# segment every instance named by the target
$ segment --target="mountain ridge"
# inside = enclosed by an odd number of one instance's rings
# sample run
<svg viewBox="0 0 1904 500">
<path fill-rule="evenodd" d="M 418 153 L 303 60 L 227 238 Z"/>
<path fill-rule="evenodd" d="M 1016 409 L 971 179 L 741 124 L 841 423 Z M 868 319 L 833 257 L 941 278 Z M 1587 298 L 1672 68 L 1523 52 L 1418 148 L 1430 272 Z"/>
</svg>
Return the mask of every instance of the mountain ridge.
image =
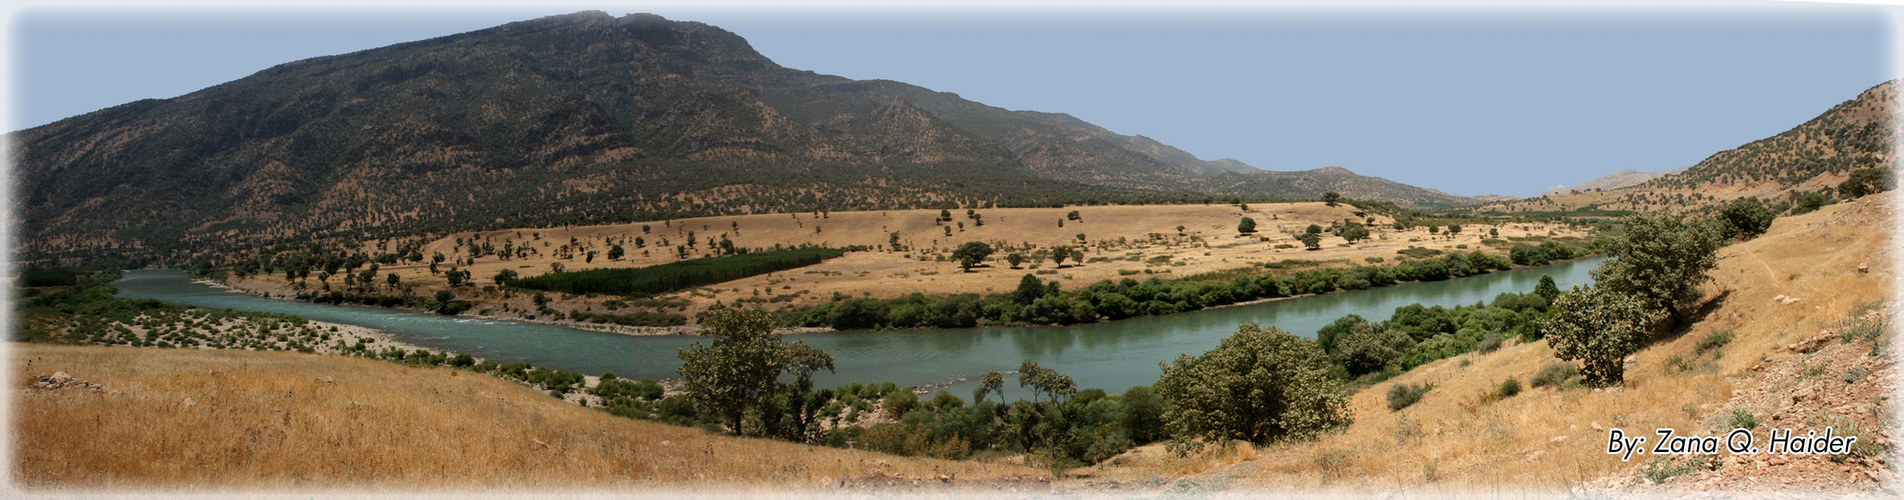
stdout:
<svg viewBox="0 0 1904 500">
<path fill-rule="evenodd" d="M 130 257 L 171 259 L 309 239 L 386 237 L 507 226 L 584 224 L 737 213 L 930 207 L 1208 201 L 1213 195 L 1268 199 L 1314 199 L 1324 192 L 1369 189 L 1367 199 L 1455 204 L 1469 201 L 1360 177 L 1263 173 L 1235 160 L 1208 161 L 1143 136 L 1124 136 L 1063 113 L 1006 110 L 891 80 L 856 80 L 783 67 L 758 53 L 743 37 L 710 25 L 636 13 L 618 17 L 589 10 L 349 53 L 292 61 L 175 98 L 137 101 L 9 134 L 16 152 L 14 211 L 23 230 L 15 253 L 32 262 L 77 262 Z"/>
</svg>

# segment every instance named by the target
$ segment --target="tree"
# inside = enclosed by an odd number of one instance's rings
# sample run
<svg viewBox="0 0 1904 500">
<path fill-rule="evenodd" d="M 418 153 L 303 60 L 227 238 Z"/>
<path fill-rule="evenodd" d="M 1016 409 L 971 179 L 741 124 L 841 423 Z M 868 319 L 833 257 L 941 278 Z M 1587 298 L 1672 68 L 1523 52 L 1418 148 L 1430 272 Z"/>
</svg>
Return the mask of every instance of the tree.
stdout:
<svg viewBox="0 0 1904 500">
<path fill-rule="evenodd" d="M 1322 199 L 1328 206 L 1332 207 L 1336 206 L 1341 197 L 1339 193 L 1333 192 L 1326 192 L 1322 195 Z"/>
<path fill-rule="evenodd" d="M 1610 291 L 1635 296 L 1650 308 L 1666 310 L 1675 324 L 1683 318 L 1678 305 L 1696 300 L 1699 296 L 1698 285 L 1710 279 L 1705 273 L 1717 266 L 1716 252 L 1723 242 L 1712 226 L 1700 223 L 1689 223 L 1678 218 L 1649 214 L 1641 214 L 1624 220 L 1625 234 L 1614 242 L 1609 252 L 1613 257 L 1592 272 L 1596 284 Z"/>
<path fill-rule="evenodd" d="M 1081 221 L 1081 219 L 1079 211 L 1073 210 L 1067 213 L 1066 216 L 1067 219 L 1075 221 Z"/>
<path fill-rule="evenodd" d="M 1077 394 L 1075 383 L 1071 377 L 1059 373 L 1053 369 L 1043 367 L 1026 358 L 1021 364 L 1018 380 L 1021 386 L 1032 388 L 1035 394 L 1042 393 L 1050 396 L 1054 402 Z"/>
<path fill-rule="evenodd" d="M 1002 389 L 1004 381 L 1002 374 L 994 370 L 995 371 L 989 371 L 982 377 L 982 381 L 980 387 L 976 388 L 973 395 L 975 403 L 984 399 L 986 395 L 993 393 L 999 393 L 1001 405 L 1004 403 Z"/>
<path fill-rule="evenodd" d="M 1559 297 L 1561 293 L 1551 275 L 1543 274 L 1533 293 L 1542 298 L 1547 306 L 1551 307 L 1555 300 Z"/>
<path fill-rule="evenodd" d="M 1006 259 L 1012 269 L 1018 269 L 1020 266 L 1026 259 L 1024 255 L 1020 253 L 1015 252 L 1007 255 Z"/>
<path fill-rule="evenodd" d="M 1853 199 L 1889 190 L 1894 189 L 1896 181 L 1890 168 L 1862 168 L 1851 171 L 1847 180 L 1840 184 L 1838 188 L 1839 195 L 1847 199 Z"/>
<path fill-rule="evenodd" d="M 518 273 L 512 269 L 504 269 L 496 274 L 494 277 L 494 282 L 499 286 L 506 286 L 508 281 L 514 280 L 518 277 Z"/>
<path fill-rule="evenodd" d="M 1335 379 L 1329 376 L 1329 359 L 1315 343 L 1272 327 L 1264 328 L 1253 322 L 1242 325 L 1215 348 L 1197 356 L 1182 355 L 1167 366 L 1154 388 L 1166 399 L 1176 402 L 1161 417 L 1173 438 L 1224 444 L 1235 438 L 1260 445 L 1282 439 L 1302 439 L 1351 424 L 1352 412 Z"/>
<path fill-rule="evenodd" d="M 1459 224 L 1451 224 L 1447 226 L 1447 232 L 1451 235 L 1455 235 L 1460 233 L 1462 229 Z"/>
<path fill-rule="evenodd" d="M 1238 233 L 1252 233 L 1256 232 L 1256 223 L 1251 217 L 1243 217 L 1237 227 Z"/>
<path fill-rule="evenodd" d="M 400 283 L 400 279 L 399 275 L 394 272 L 386 275 L 387 284 L 390 289 L 394 289 L 398 287 Z"/>
<path fill-rule="evenodd" d="M 1756 197 L 1744 197 L 1736 199 L 1721 209 L 1720 218 L 1722 225 L 1721 234 L 1726 239 L 1747 239 L 1764 233 L 1773 222 L 1776 215 Z"/>
<path fill-rule="evenodd" d="M 1032 274 L 1025 274 L 1021 279 L 1020 283 L 1012 295 L 1013 302 L 1022 305 L 1028 305 L 1038 298 L 1042 297 L 1046 294 L 1047 290 L 1042 281 Z"/>
<path fill-rule="evenodd" d="M 1308 250 L 1316 250 L 1320 248 L 1320 235 L 1313 233 L 1304 233 L 1297 236 L 1297 239 L 1305 245 Z"/>
<path fill-rule="evenodd" d="M 938 221 L 952 221 L 952 216 L 949 209 L 942 209 L 939 215 Z"/>
<path fill-rule="evenodd" d="M 1060 246 L 1051 249 L 1049 256 L 1053 261 L 1055 267 L 1062 267 L 1062 262 L 1071 256 L 1068 248 Z"/>
<path fill-rule="evenodd" d="M 1352 243 L 1359 240 L 1367 239 L 1370 233 L 1366 227 L 1359 223 L 1349 223 L 1339 231 L 1339 235 L 1347 241 Z"/>
<path fill-rule="evenodd" d="M 1181 237 L 1182 236 L 1186 228 L 1186 227 L 1182 225 L 1177 225 L 1179 226 L 1174 227 Z"/>
<path fill-rule="evenodd" d="M 624 248 L 621 245 L 618 244 L 612 245 L 607 254 L 608 259 L 612 261 L 615 260 L 620 260 L 625 254 Z"/>
<path fill-rule="evenodd" d="M 1651 307 L 1643 298 L 1602 287 L 1589 287 L 1560 295 L 1550 312 L 1551 316 L 1540 323 L 1539 329 L 1559 359 L 1567 361 L 1581 360 L 1585 384 L 1594 387 L 1608 387 L 1622 383 L 1624 358 L 1640 349 L 1652 332 L 1652 326 L 1660 317 L 1659 311 Z"/>
<path fill-rule="evenodd" d="M 776 396 L 802 396 L 811 386 L 811 373 L 823 369 L 830 372 L 834 369 L 832 357 L 823 351 L 800 342 L 788 343 L 772 332 L 776 319 L 775 314 L 759 309 L 728 308 L 712 312 L 701 323 L 704 335 L 713 338 L 711 344 L 696 343 L 677 352 L 683 363 L 678 372 L 682 377 L 684 390 L 700 410 L 716 415 L 730 431 L 740 432 L 742 417 L 751 409 L 760 409 Z M 792 374 L 795 382 L 785 383 L 778 379 L 784 374 Z"/>
<path fill-rule="evenodd" d="M 1355 376 L 1382 371 L 1411 349 L 1415 343 L 1408 333 L 1400 330 L 1383 328 L 1379 325 L 1370 323 L 1351 329 L 1338 342 L 1335 358 L 1350 374 Z"/>
<path fill-rule="evenodd" d="M 988 243 L 974 241 L 965 243 L 953 251 L 952 257 L 958 260 L 963 270 L 969 272 L 971 268 L 977 265 L 995 251 Z"/>
</svg>

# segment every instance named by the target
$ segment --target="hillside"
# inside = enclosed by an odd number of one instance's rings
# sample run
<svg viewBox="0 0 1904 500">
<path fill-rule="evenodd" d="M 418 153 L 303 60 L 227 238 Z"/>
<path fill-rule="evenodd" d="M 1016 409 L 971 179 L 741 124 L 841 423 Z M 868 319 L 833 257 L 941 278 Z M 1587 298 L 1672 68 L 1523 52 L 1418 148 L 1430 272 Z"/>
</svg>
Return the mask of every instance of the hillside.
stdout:
<svg viewBox="0 0 1904 500">
<path fill-rule="evenodd" d="M 1898 80 L 1881 83 L 1785 132 L 1712 155 L 1697 164 L 1663 174 L 1628 187 L 1559 192 L 1516 201 L 1490 203 L 1474 209 L 1481 213 L 1561 212 L 1587 210 L 1685 212 L 1703 210 L 1747 196 L 1755 196 L 1771 205 L 1790 205 L 1798 194 L 1835 189 L 1857 168 L 1887 168 L 1895 173 L 1894 132 Z M 1622 176 L 1622 183 L 1651 173 Z"/>
<path fill-rule="evenodd" d="M 1387 491 L 1432 492 L 1579 492 L 1726 496 L 1748 492 L 1789 494 L 1874 493 L 1894 483 L 1893 404 L 1886 398 L 1896 389 L 1892 309 L 1886 307 L 1896 291 L 1893 192 L 1826 207 L 1812 214 L 1779 218 L 1762 237 L 1722 248 L 1697 321 L 1681 334 L 1664 336 L 1628 359 L 1624 386 L 1597 391 L 1573 385 L 1533 387 L 1533 377 L 1556 359 L 1546 341 L 1514 342 L 1492 353 L 1472 353 L 1437 361 L 1361 390 L 1351 398 L 1356 420 L 1346 431 L 1313 441 L 1238 450 L 1226 464 L 1185 478 L 1193 491 L 1301 490 L 1367 494 Z M 1636 455 L 1628 462 L 1606 453 L 1608 429 L 1618 427 L 1653 438 L 1652 429 L 1671 426 L 1683 435 L 1718 435 L 1731 428 L 1737 411 L 1755 418 L 1755 436 L 1763 446 L 1770 429 L 1795 429 L 1800 435 L 1834 425 L 1837 435 L 1859 435 L 1868 446 L 1838 460 L 1826 455 L 1734 455 L 1722 451 L 1711 461 Z M 1150 445 L 1078 474 L 1101 481 L 1134 481 L 1174 467 L 1162 447 Z M 1394 412 L 1384 398 L 1395 384 L 1434 384 L 1419 403 Z M 1490 396 L 1509 377 L 1526 387 L 1517 395 L 1499 399 Z"/>
<path fill-rule="evenodd" d="M 627 419 L 570 404 L 533 389 L 487 376 L 443 368 L 419 368 L 354 358 L 290 353 L 12 344 L 10 387 L 18 394 L 12 405 L 13 483 L 27 492 L 162 490 L 193 492 L 268 489 L 351 491 L 372 488 L 565 491 L 614 489 L 653 492 L 716 489 L 741 492 L 813 491 L 849 486 L 914 486 L 924 479 L 933 487 L 991 489 L 1042 486 L 1042 471 L 1010 465 L 897 457 L 867 452 L 725 436 L 701 430 Z M 53 378 L 63 372 L 71 381 Z"/>
<path fill-rule="evenodd" d="M 613 223 L 698 216 L 810 211 L 1202 201 L 1218 194 L 1251 198 L 1313 199 L 1335 188 L 1406 205 L 1459 203 L 1461 199 L 1352 175 L 1295 181 L 1230 160 L 1207 161 L 1145 137 L 1120 135 L 1061 113 L 1004 110 L 912 85 L 882 80 L 858 81 L 783 67 L 759 54 L 742 37 L 709 25 L 638 14 L 618 18 L 586 11 L 352 53 L 291 62 L 176 98 L 137 101 L 10 134 L 16 152 L 14 212 L 22 229 L 16 254 L 28 262 L 185 262 L 196 254 L 233 252 L 263 246 L 491 229 Z"/>
<path fill-rule="evenodd" d="M 938 223 L 939 210 L 849 211 L 814 214 L 763 214 L 676 219 L 661 222 L 548 228 L 514 228 L 449 234 L 435 240 L 415 242 L 420 256 L 440 254 L 461 262 L 477 283 L 488 286 L 499 272 L 514 271 L 524 277 L 539 276 L 559 266 L 570 271 L 651 266 L 680 261 L 680 249 L 690 257 L 718 256 L 719 248 L 708 240 L 728 240 L 737 248 L 760 249 L 806 245 L 868 248 L 795 271 L 767 274 L 655 297 L 685 305 L 675 311 L 691 317 L 715 304 L 753 302 L 770 308 L 815 306 L 840 296 L 901 297 L 915 293 L 938 296 L 1010 292 L 1027 273 L 1059 283 L 1063 290 L 1075 290 L 1103 280 L 1162 278 L 1173 279 L 1290 264 L 1290 270 L 1398 263 L 1407 258 L 1402 251 L 1506 254 L 1511 244 L 1551 239 L 1581 242 L 1594 236 L 1583 228 L 1549 222 L 1470 226 L 1460 234 L 1432 233 L 1427 226 L 1392 227 L 1395 219 L 1342 204 L 1299 202 L 1238 205 L 1106 206 L 976 209 L 971 217 L 954 211 L 954 221 Z M 453 289 L 485 317 L 546 321 L 548 316 L 525 294 L 468 286 Z M 284 297 L 344 287 L 311 279 L 289 280 L 281 272 L 226 279 L 227 284 L 252 293 Z M 449 287 L 445 275 L 431 272 L 428 260 L 387 262 L 378 272 L 395 276 L 418 297 Z M 1325 233 L 1318 250 L 1305 250 L 1295 236 L 1311 224 L 1326 228 L 1346 220 L 1368 223 L 1369 239 L 1352 243 L 1337 235 Z M 617 310 L 606 305 L 626 297 L 551 296 L 549 307 L 559 311 Z M 969 273 L 949 254 L 966 242 L 985 242 L 997 250 Z M 1055 247 L 1082 250 L 1086 259 L 1056 264 L 1044 256 Z M 371 254 L 406 242 L 368 242 L 358 250 Z M 1257 232 L 1245 234 L 1236 229 L 1244 216 L 1256 221 Z M 1021 267 L 1007 262 L 1013 252 L 1029 257 Z M 503 252 L 478 255 L 477 241 Z M 612 260 L 607 253 L 619 243 L 627 254 Z M 676 248 L 691 239 L 704 243 L 692 248 Z"/>
<path fill-rule="evenodd" d="M 1682 173 L 1690 167 L 1650 173 L 1637 171 L 1630 169 L 1622 169 L 1606 176 L 1590 180 L 1573 185 L 1564 185 L 1549 189 L 1535 196 L 1545 196 L 1580 191 L 1609 190 L 1622 188 L 1637 185 L 1658 178 Z"/>
</svg>

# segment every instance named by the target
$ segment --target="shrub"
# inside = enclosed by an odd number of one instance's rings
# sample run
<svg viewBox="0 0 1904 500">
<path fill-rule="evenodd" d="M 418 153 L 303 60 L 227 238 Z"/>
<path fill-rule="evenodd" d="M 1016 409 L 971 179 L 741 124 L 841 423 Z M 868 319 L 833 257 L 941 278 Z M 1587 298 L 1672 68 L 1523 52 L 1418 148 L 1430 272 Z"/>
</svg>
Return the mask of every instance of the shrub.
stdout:
<svg viewBox="0 0 1904 500">
<path fill-rule="evenodd" d="M 1756 417 L 1751 413 L 1743 409 L 1735 409 L 1721 417 L 1723 426 L 1729 429 L 1735 429 L 1742 428 L 1750 430 L 1755 429 L 1758 424 Z"/>
<path fill-rule="evenodd" d="M 1415 403 L 1428 392 L 1435 387 L 1431 384 L 1407 384 L 1397 383 L 1391 387 L 1387 394 L 1388 407 L 1393 411 L 1398 411 Z"/>
<path fill-rule="evenodd" d="M 1490 353 L 1500 348 L 1503 344 L 1505 339 L 1499 332 L 1491 333 L 1477 345 L 1477 350 L 1482 353 Z"/>
<path fill-rule="evenodd" d="M 1510 377 L 1503 381 L 1497 389 L 1496 394 L 1497 398 L 1506 398 L 1516 396 L 1521 392 L 1522 386 L 1517 378 Z"/>
<path fill-rule="evenodd" d="M 1530 380 L 1529 385 L 1535 387 L 1552 386 L 1558 388 L 1578 374 L 1578 370 L 1572 364 L 1561 362 L 1553 362 L 1542 367 Z"/>
<path fill-rule="evenodd" d="M 1565 294 L 1556 300 L 1551 316 L 1540 327 L 1560 360 L 1582 360 L 1585 384 L 1595 387 L 1606 387 L 1620 384 L 1623 380 L 1623 359 L 1638 350 L 1652 332 L 1652 325 L 1661 316 L 1639 298 L 1598 287 L 1590 287 Z"/>
<path fill-rule="evenodd" d="M 1399 330 L 1387 329 L 1375 324 L 1364 323 L 1354 326 L 1339 342 L 1336 359 L 1351 375 L 1356 376 L 1381 371 L 1395 362 L 1414 345 L 1412 338 L 1406 333 Z"/>
<path fill-rule="evenodd" d="M 1730 330 L 1714 330 L 1704 338 L 1697 342 L 1695 349 L 1696 354 L 1702 355 L 1709 351 L 1716 349 L 1725 345 L 1731 341 L 1734 333 Z"/>
<path fill-rule="evenodd" d="M 1278 439 L 1311 437 L 1323 431 L 1348 425 L 1352 420 L 1351 411 L 1335 380 L 1328 376 L 1330 362 L 1315 343 L 1272 327 L 1266 328 L 1247 322 L 1213 349 L 1195 357 L 1182 355 L 1166 367 L 1156 386 L 1157 392 L 1176 404 L 1164 412 L 1163 420 L 1175 438 L 1221 443 L 1234 439 L 1263 444 Z"/>
</svg>

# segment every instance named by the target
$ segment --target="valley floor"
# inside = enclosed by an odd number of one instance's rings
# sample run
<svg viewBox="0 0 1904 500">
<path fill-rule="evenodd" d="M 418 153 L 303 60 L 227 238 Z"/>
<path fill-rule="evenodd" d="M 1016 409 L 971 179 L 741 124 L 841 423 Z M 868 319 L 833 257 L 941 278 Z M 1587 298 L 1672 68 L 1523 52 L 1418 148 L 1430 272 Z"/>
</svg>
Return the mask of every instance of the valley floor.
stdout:
<svg viewBox="0 0 1904 500">
<path fill-rule="evenodd" d="M 1179 459 L 1155 444 L 1057 477 L 1010 461 L 943 461 L 740 438 L 622 418 L 569 404 L 518 384 L 449 369 L 411 367 L 355 358 L 289 353 L 12 344 L 14 482 L 29 492 L 124 492 L 144 488 L 191 491 L 246 489 L 349 491 L 386 488 L 667 492 L 713 487 L 733 492 L 821 494 L 842 487 L 945 496 L 1048 494 L 1124 497 L 1259 493 L 1265 490 L 1370 494 L 1391 491 L 1551 495 L 1571 491 L 1720 495 L 1743 491 L 1875 493 L 1892 486 L 1894 364 L 1891 302 L 1895 296 L 1892 193 L 1778 220 L 1766 236 L 1724 248 L 1693 325 L 1627 359 L 1626 385 L 1606 390 L 1546 386 L 1499 398 L 1496 389 L 1509 377 L 1531 387 L 1533 374 L 1556 360 L 1545 342 L 1513 343 L 1491 353 L 1471 353 L 1431 363 L 1353 394 L 1354 425 L 1314 441 L 1221 449 Z M 1650 437 L 1655 427 L 1708 436 L 1737 424 L 1748 415 L 1760 441 L 1772 428 L 1803 433 L 1828 426 L 1870 445 L 1846 457 L 1775 455 L 1621 459 L 1605 452 L 1610 428 Z M 1392 412 L 1383 397 L 1393 384 L 1434 384 L 1418 404 Z"/>
</svg>

